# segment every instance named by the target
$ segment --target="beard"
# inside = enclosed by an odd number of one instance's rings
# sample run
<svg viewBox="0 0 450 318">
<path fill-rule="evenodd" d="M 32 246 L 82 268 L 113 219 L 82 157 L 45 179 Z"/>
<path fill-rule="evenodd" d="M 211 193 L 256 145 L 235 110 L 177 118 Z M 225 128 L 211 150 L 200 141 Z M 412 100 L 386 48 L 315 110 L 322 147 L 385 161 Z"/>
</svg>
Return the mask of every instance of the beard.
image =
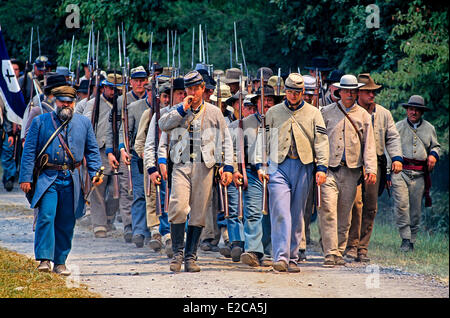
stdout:
<svg viewBox="0 0 450 318">
<path fill-rule="evenodd" d="M 69 120 L 73 117 L 73 108 L 69 107 L 57 107 L 56 113 L 60 120 L 64 121 Z"/>
</svg>

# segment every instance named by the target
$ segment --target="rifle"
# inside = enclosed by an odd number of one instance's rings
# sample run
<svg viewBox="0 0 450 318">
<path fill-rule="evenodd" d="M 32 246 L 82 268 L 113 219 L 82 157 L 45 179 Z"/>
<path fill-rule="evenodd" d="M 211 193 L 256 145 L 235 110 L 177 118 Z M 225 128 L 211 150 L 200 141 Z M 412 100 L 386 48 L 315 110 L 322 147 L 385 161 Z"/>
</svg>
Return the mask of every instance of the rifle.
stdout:
<svg viewBox="0 0 450 318">
<path fill-rule="evenodd" d="M 276 88 L 276 92 L 277 96 L 280 96 L 281 86 L 281 68 L 278 68 L 278 72 Z"/>
<path fill-rule="evenodd" d="M 160 118 L 160 99 L 158 90 L 156 86 L 157 82 L 155 71 L 155 65 L 153 65 L 152 89 L 152 103 L 155 119 L 155 154 L 157 171 L 161 176 L 161 171 L 158 164 L 157 160 L 158 156 L 159 138 L 160 137 L 159 132 L 159 127 L 158 122 Z M 161 195 L 160 186 L 158 183 L 156 186 L 156 215 L 159 216 L 162 214 L 162 208 Z M 167 202 L 164 203 L 168 206 Z"/>
<path fill-rule="evenodd" d="M 315 85 L 314 94 L 313 105 L 318 108 L 319 106 L 320 92 L 320 88 L 319 71 L 317 67 L 315 70 L 316 83 Z"/>
<path fill-rule="evenodd" d="M 264 104 L 264 81 L 263 72 L 261 69 L 260 78 L 261 102 L 261 117 L 262 139 L 262 159 L 263 181 L 263 186 L 262 209 L 262 214 L 267 216 L 268 212 L 268 197 L 267 184 L 267 180 L 265 176 L 267 172 L 267 160 L 266 127 L 266 122 Z"/>
<path fill-rule="evenodd" d="M 241 219 L 243 218 L 243 204 L 244 206 L 243 197 L 243 189 L 246 189 L 248 186 L 248 181 L 246 172 L 245 161 L 244 137 L 243 132 L 243 126 L 242 109 L 243 103 L 242 96 L 242 75 L 239 78 L 239 119 L 237 143 L 238 143 L 238 164 L 239 172 L 242 174 L 243 178 L 239 180 L 241 183 L 238 188 L 239 195 L 238 198 L 238 218 Z"/>
<path fill-rule="evenodd" d="M 221 84 L 220 79 L 220 75 L 218 75 L 217 80 L 216 95 L 217 93 L 217 105 L 223 114 L 225 114 L 225 108 L 223 106 L 221 96 L 221 90 L 220 86 Z"/>
<path fill-rule="evenodd" d="M 121 114 L 123 126 L 123 134 L 124 140 L 125 150 L 129 156 L 131 155 L 130 148 L 129 133 L 128 116 L 127 95 L 128 79 L 127 72 L 125 67 L 123 67 L 122 72 L 123 81 L 122 90 L 122 114 Z M 131 170 L 131 165 L 127 165 L 128 171 L 128 192 L 131 196 L 133 189 L 132 177 Z"/>
<path fill-rule="evenodd" d="M 113 153 L 116 158 L 120 158 L 119 147 L 119 134 L 117 122 L 118 122 L 118 104 L 117 106 L 118 91 L 116 87 L 116 71 L 114 71 L 114 87 L 113 106 L 111 112 L 111 119 L 113 138 Z M 119 187 L 119 181 L 118 174 L 119 176 L 118 168 L 114 168 L 113 173 L 113 198 L 117 200 L 120 196 Z"/>
</svg>

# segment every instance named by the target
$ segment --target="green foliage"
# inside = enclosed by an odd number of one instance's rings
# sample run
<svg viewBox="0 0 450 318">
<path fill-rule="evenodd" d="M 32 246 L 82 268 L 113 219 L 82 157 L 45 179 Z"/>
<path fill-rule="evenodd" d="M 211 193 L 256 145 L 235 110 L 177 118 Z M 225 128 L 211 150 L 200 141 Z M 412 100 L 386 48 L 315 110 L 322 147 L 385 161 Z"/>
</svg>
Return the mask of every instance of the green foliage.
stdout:
<svg viewBox="0 0 450 318">
<path fill-rule="evenodd" d="M 443 233 L 447 235 L 449 234 L 449 199 L 448 192 L 431 191 L 431 195 L 433 199 L 433 206 L 429 208 L 424 208 L 422 215 L 422 224 L 425 230 L 431 233 Z"/>
</svg>

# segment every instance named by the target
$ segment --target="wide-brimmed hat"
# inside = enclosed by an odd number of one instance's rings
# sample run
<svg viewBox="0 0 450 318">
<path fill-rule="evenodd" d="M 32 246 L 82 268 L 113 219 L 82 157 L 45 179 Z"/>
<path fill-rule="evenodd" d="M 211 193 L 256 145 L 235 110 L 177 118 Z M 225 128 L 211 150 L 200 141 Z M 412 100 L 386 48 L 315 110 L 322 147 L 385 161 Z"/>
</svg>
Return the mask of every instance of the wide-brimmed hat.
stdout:
<svg viewBox="0 0 450 318">
<path fill-rule="evenodd" d="M 237 92 L 225 101 L 226 104 L 232 106 L 235 101 L 239 100 L 240 93 L 239 91 Z M 242 92 L 242 96 L 243 100 L 244 100 L 247 94 L 247 93 L 244 89 Z"/>
<path fill-rule="evenodd" d="M 140 78 L 147 78 L 147 73 L 143 66 L 138 66 L 138 67 L 131 69 L 130 73 L 130 77 L 131 79 Z"/>
<path fill-rule="evenodd" d="M 270 77 L 267 83 L 267 85 L 272 86 L 275 92 L 276 95 L 277 93 L 277 89 L 278 77 L 280 80 L 280 96 L 285 96 L 285 87 L 283 78 L 281 76 L 279 77 L 275 75 Z"/>
<path fill-rule="evenodd" d="M 422 96 L 418 95 L 412 95 L 409 99 L 407 103 L 403 103 L 401 104 L 405 109 L 409 107 L 415 107 L 420 109 L 424 111 L 426 111 L 430 110 L 425 104 L 424 99 Z"/>
<path fill-rule="evenodd" d="M 52 88 L 51 94 L 54 95 L 57 100 L 64 101 L 73 101 L 76 97 L 76 90 L 72 86 L 64 85 L 65 86 L 60 86 L 53 89 Z"/>
<path fill-rule="evenodd" d="M 215 89 L 213 94 L 210 97 L 211 100 L 215 102 L 217 102 L 219 98 L 223 102 L 224 102 L 229 99 L 232 95 L 230 89 L 230 88 L 227 84 L 223 83 L 221 83 L 220 86 L 220 90 L 221 96 L 218 96 L 217 93 L 217 88 Z"/>
<path fill-rule="evenodd" d="M 358 89 L 366 84 L 362 83 L 359 83 L 357 79 L 354 75 L 348 74 L 341 76 L 340 82 L 333 83 L 332 85 L 340 89 Z"/>
<path fill-rule="evenodd" d="M 257 70 L 256 78 L 252 81 L 258 81 L 258 83 L 261 79 L 261 70 L 263 74 L 264 83 L 265 82 L 266 84 L 273 75 L 273 70 L 267 67 L 262 67 Z"/>
<path fill-rule="evenodd" d="M 304 87 L 304 80 L 302 75 L 298 73 L 291 73 L 287 78 L 285 84 L 285 90 L 303 91 Z"/>
<path fill-rule="evenodd" d="M 70 76 L 70 72 L 68 68 L 69 67 L 62 66 L 58 66 L 56 69 L 56 73 L 64 76 Z"/>
<path fill-rule="evenodd" d="M 345 75 L 345 72 L 341 70 L 337 69 L 335 71 L 334 69 L 324 81 L 330 83 L 339 82 L 342 76 Z"/>
<path fill-rule="evenodd" d="M 363 90 L 377 90 L 381 88 L 383 86 L 381 85 L 377 85 L 372 78 L 369 73 L 361 73 L 363 74 L 359 74 L 357 79 L 358 81 L 358 82 L 366 84 L 364 86 L 359 89 Z"/>
<path fill-rule="evenodd" d="M 225 83 L 226 84 L 239 83 L 240 76 L 242 76 L 243 75 L 241 70 L 237 68 L 231 68 L 226 70 L 224 79 L 221 75 L 221 81 Z"/>
<path fill-rule="evenodd" d="M 81 80 L 81 81 L 78 87 L 77 88 L 77 92 L 87 94 L 88 92 L 89 84 L 89 80 Z"/>
<path fill-rule="evenodd" d="M 205 85 L 206 89 L 210 89 L 214 90 L 216 85 L 216 83 L 214 79 L 209 75 L 207 70 L 203 69 L 198 69 L 200 70 L 197 70 L 202 76 L 205 83 Z"/>
<path fill-rule="evenodd" d="M 49 95 L 51 92 L 51 90 L 57 87 L 67 85 L 67 82 L 65 77 L 66 76 L 55 73 L 47 73 L 50 74 L 47 78 L 47 84 L 44 88 L 44 93 L 45 95 Z"/>
<path fill-rule="evenodd" d="M 275 91 L 272 86 L 266 85 L 264 85 L 264 96 L 267 97 L 272 96 L 275 100 L 275 104 L 277 104 L 279 103 L 283 100 L 284 96 L 279 96 L 275 94 Z M 257 99 L 261 97 L 261 87 L 259 87 L 255 95 L 251 98 L 251 102 L 255 104 L 256 106 L 257 100 Z"/>
<path fill-rule="evenodd" d="M 326 57 L 318 56 L 312 58 L 310 66 L 305 66 L 305 69 L 312 70 L 318 69 L 320 71 L 331 71 L 333 68 L 329 66 L 329 62 L 327 58 Z"/>
<path fill-rule="evenodd" d="M 225 78 L 224 77 L 225 72 L 224 71 L 220 69 L 217 69 L 213 71 L 213 76 L 214 80 L 217 80 L 217 76 L 218 78 L 219 74 L 221 78 Z"/>
</svg>

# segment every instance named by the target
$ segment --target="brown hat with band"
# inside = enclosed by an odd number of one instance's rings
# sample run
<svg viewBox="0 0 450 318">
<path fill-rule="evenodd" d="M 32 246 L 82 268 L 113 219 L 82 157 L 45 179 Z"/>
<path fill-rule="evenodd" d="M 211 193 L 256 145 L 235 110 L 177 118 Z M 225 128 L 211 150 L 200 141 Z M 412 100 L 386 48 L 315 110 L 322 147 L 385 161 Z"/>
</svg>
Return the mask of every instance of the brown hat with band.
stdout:
<svg viewBox="0 0 450 318">
<path fill-rule="evenodd" d="M 363 74 L 359 74 L 357 79 L 359 83 L 363 83 L 366 84 L 359 89 L 361 90 L 376 90 L 381 88 L 383 86 L 381 85 L 377 85 L 372 78 L 369 73 L 361 73 Z"/>
</svg>

